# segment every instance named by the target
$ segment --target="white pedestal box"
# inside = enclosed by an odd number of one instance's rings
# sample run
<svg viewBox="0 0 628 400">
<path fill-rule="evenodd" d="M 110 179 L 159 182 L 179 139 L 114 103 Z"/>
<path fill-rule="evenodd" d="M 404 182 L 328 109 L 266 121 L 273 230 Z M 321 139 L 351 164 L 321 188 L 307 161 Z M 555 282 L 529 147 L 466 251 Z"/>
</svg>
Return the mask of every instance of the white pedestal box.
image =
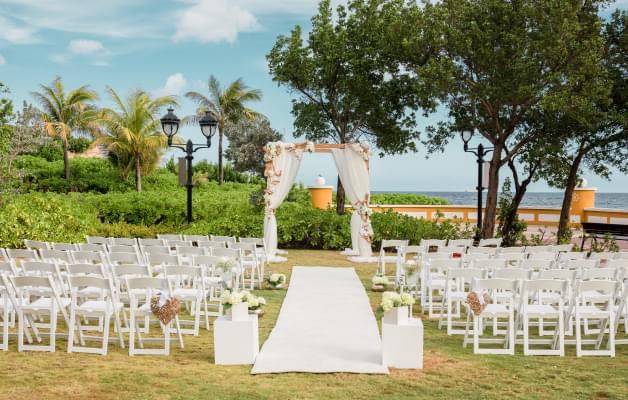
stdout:
<svg viewBox="0 0 628 400">
<path fill-rule="evenodd" d="M 421 319 L 409 319 L 405 325 L 382 323 L 382 328 L 383 362 L 388 367 L 408 369 L 423 369 L 423 325 Z"/>
<path fill-rule="evenodd" d="M 247 315 L 247 319 L 243 321 L 232 321 L 228 316 L 221 316 L 214 321 L 214 342 L 215 364 L 226 365 L 249 365 L 254 363 L 255 359 L 259 352 L 258 315 Z"/>
<path fill-rule="evenodd" d="M 395 307 L 385 312 L 383 318 L 382 322 L 390 324 L 403 325 L 408 323 L 409 310 L 408 306 L 402 306 L 398 307 Z"/>
<path fill-rule="evenodd" d="M 247 321 L 248 317 L 248 304 L 245 302 L 243 302 L 230 307 L 227 313 L 228 316 L 231 321 Z"/>
</svg>

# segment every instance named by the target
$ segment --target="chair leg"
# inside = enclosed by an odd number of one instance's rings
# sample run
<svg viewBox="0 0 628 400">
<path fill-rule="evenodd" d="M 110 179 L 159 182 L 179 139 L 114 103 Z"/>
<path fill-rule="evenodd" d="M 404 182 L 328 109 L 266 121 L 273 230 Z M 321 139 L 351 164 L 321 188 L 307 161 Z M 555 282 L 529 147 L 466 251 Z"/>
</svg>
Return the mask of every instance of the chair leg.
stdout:
<svg viewBox="0 0 628 400">
<path fill-rule="evenodd" d="M 115 311 L 115 316 L 114 321 L 115 329 L 117 332 L 120 346 L 123 350 L 125 347 L 124 340 L 122 332 L 121 322 L 120 318 L 119 311 Z"/>
<path fill-rule="evenodd" d="M 108 345 L 109 340 L 110 322 L 110 318 L 111 314 L 107 312 L 105 316 L 104 315 L 103 328 L 103 333 L 102 354 L 103 356 L 107 355 Z"/>
<path fill-rule="evenodd" d="M 68 353 L 72 353 L 74 350 L 75 329 L 75 325 L 76 313 L 73 306 L 71 307 L 70 314 L 70 324 L 68 328 L 68 350 L 67 348 Z"/>
<path fill-rule="evenodd" d="M 523 329 L 523 349 L 524 355 L 528 355 L 529 353 L 529 322 L 527 314 L 522 315 Z"/>
<path fill-rule="evenodd" d="M 581 330 L 580 332 L 580 318 L 578 314 L 576 314 L 575 319 L 575 326 L 574 326 L 576 337 L 576 353 L 577 357 L 581 357 L 582 355 Z"/>
<path fill-rule="evenodd" d="M 24 331 L 25 327 L 24 320 L 24 313 L 21 309 L 19 310 L 18 311 L 18 352 L 22 352 L 23 351 L 24 339 Z"/>
<path fill-rule="evenodd" d="M 474 327 L 473 337 L 474 353 L 477 353 L 479 349 L 479 331 L 480 333 L 479 326 L 479 321 L 478 321 L 481 317 L 473 315 L 473 329 Z"/>
<path fill-rule="evenodd" d="M 134 313 L 131 310 L 130 316 L 129 337 L 129 356 L 133 356 L 135 351 L 135 332 L 137 328 L 137 326 Z"/>
</svg>

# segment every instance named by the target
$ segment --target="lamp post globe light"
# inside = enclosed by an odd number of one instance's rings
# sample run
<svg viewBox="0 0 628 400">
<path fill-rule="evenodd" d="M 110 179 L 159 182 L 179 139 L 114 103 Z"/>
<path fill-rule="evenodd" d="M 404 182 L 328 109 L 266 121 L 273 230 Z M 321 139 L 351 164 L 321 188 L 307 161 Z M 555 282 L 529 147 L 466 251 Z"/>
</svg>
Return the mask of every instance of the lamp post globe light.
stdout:
<svg viewBox="0 0 628 400">
<path fill-rule="evenodd" d="M 479 244 L 481 238 L 481 234 L 483 214 L 483 204 L 482 193 L 484 188 L 483 177 L 483 171 L 484 157 L 495 149 L 491 147 L 485 147 L 480 143 L 477 148 L 469 148 L 468 144 L 473 136 L 473 130 L 466 129 L 461 131 L 461 135 L 464 145 L 464 151 L 475 154 L 477 158 L 478 170 L 478 181 L 476 189 L 477 191 L 477 225 L 476 232 L 474 239 L 475 244 Z"/>
<path fill-rule="evenodd" d="M 163 132 L 168 137 L 168 146 L 174 148 L 178 148 L 186 153 L 186 167 L 187 177 L 186 181 L 187 193 L 187 219 L 188 223 L 192 223 L 192 191 L 193 187 L 192 174 L 192 165 L 193 155 L 197 150 L 211 147 L 211 138 L 216 133 L 218 121 L 214 118 L 210 112 L 205 112 L 204 116 L 200 118 L 199 123 L 202 134 L 207 140 L 206 144 L 194 144 L 190 139 L 183 145 L 173 144 L 173 138 L 178 132 L 181 120 L 174 114 L 174 108 L 169 108 L 167 114 L 163 116 L 160 120 Z"/>
</svg>

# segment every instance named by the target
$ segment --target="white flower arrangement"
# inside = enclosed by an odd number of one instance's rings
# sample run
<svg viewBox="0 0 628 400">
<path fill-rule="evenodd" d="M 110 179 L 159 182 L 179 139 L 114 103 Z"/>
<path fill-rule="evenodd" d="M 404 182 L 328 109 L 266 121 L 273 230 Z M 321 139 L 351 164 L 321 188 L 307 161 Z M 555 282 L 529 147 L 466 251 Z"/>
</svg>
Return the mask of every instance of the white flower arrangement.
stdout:
<svg viewBox="0 0 628 400">
<path fill-rule="evenodd" d="M 385 312 L 386 312 L 396 307 L 406 306 L 410 306 L 415 303 L 415 299 L 408 293 L 404 293 L 400 294 L 396 292 L 389 291 L 383 293 L 382 298 L 380 305 L 380 309 Z"/>
<path fill-rule="evenodd" d="M 220 298 L 220 302 L 223 306 L 223 308 L 228 309 L 232 306 L 243 303 L 247 303 L 249 309 L 254 310 L 259 309 L 261 306 L 266 304 L 266 300 L 262 297 L 257 296 L 247 291 L 233 292 L 226 290 L 221 294 Z"/>
<path fill-rule="evenodd" d="M 216 265 L 216 267 L 221 269 L 226 272 L 226 271 L 230 271 L 235 265 L 235 261 L 231 258 L 224 256 L 226 257 L 221 257 Z"/>
<path fill-rule="evenodd" d="M 377 276 L 377 275 L 372 277 L 372 281 L 373 285 L 381 285 L 385 286 L 389 284 L 391 284 L 386 276 Z"/>
<path fill-rule="evenodd" d="M 351 149 L 361 155 L 365 161 L 369 161 L 371 153 L 370 152 L 370 147 L 367 142 L 362 142 L 360 143 L 352 143 L 350 146 Z"/>
<path fill-rule="evenodd" d="M 270 275 L 267 279 L 268 284 L 273 288 L 277 288 L 282 286 L 286 281 L 286 277 L 284 274 L 276 273 L 272 273 L 274 274 L 270 274 Z"/>
</svg>

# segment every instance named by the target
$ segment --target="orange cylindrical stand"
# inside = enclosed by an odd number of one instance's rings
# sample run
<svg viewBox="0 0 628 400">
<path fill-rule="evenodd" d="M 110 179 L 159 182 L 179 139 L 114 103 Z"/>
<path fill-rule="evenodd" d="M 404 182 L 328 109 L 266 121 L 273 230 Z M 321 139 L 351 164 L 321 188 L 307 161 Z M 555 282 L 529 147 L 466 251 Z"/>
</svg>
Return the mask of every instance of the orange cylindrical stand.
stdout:
<svg viewBox="0 0 628 400">
<path fill-rule="evenodd" d="M 307 188 L 310 192 L 312 207 L 322 209 L 327 209 L 332 207 L 332 196 L 333 186 L 311 186 Z"/>
<path fill-rule="evenodd" d="M 585 209 L 595 207 L 595 196 L 596 188 L 588 188 L 575 188 L 574 191 L 571 204 L 571 210 L 570 215 L 577 215 L 582 217 Z"/>
</svg>

